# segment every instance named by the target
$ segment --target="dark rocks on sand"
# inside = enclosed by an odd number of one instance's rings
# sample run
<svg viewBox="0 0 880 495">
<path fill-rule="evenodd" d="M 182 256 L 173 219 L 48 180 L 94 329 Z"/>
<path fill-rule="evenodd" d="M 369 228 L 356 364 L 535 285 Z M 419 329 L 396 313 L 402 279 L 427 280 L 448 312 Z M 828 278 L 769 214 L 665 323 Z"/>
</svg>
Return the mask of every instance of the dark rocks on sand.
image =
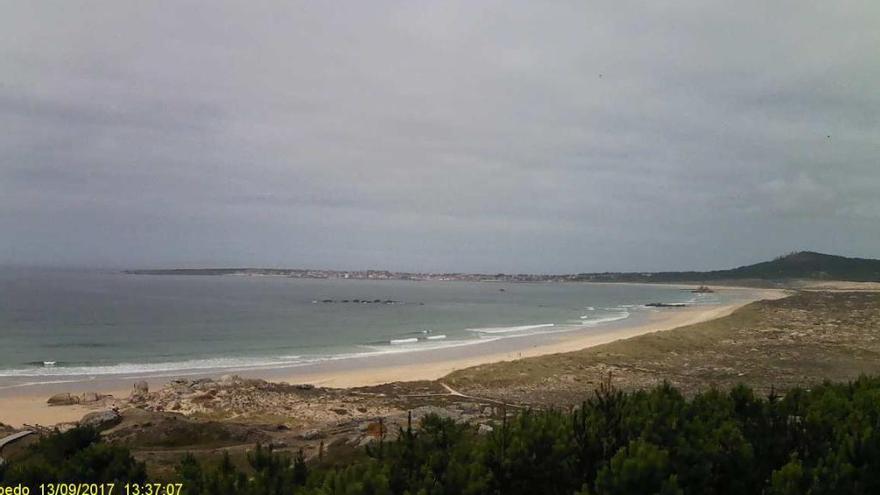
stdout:
<svg viewBox="0 0 880 495">
<path fill-rule="evenodd" d="M 54 406 L 72 405 L 79 404 L 94 404 L 109 396 L 99 394 L 95 392 L 86 392 L 80 395 L 76 395 L 68 393 L 61 393 L 51 396 L 47 401 L 48 404 Z"/>
<path fill-rule="evenodd" d="M 72 405 L 79 404 L 81 400 L 79 396 L 72 395 L 69 393 L 60 393 L 50 397 L 46 402 L 51 406 L 57 406 Z"/>
</svg>

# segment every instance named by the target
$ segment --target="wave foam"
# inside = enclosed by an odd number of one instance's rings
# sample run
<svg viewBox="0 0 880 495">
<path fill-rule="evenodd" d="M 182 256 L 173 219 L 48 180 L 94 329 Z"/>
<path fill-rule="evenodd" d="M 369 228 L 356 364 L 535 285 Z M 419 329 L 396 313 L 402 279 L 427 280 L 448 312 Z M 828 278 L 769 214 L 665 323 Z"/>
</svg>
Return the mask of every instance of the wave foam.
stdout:
<svg viewBox="0 0 880 495">
<path fill-rule="evenodd" d="M 431 340 L 409 339 L 395 339 L 408 341 L 395 345 L 387 343 L 379 345 L 363 345 L 357 346 L 367 351 L 317 355 L 291 355 L 267 357 L 195 359 L 191 360 L 156 363 L 123 363 L 111 365 L 86 365 L 45 367 L 41 364 L 35 367 L 0 370 L 0 378 L 30 378 L 35 380 L 14 385 L 20 386 L 83 381 L 81 377 L 93 378 L 110 376 L 129 377 L 151 376 L 160 377 L 195 375 L 209 373 L 215 370 L 234 371 L 300 367 L 323 362 L 370 357 L 391 354 L 432 350 L 493 342 L 501 337 L 481 338 L 462 340 L 453 340 L 435 339 Z"/>
<path fill-rule="evenodd" d="M 179 376 L 205 374 L 215 370 L 234 371 L 298 367 L 323 362 L 367 357 L 393 353 L 426 351 L 492 342 L 500 339 L 571 331 L 586 326 L 590 327 L 624 319 L 630 317 L 630 312 L 618 306 L 612 314 L 595 318 L 582 318 L 577 325 L 547 323 L 501 327 L 467 328 L 475 336 L 468 338 L 447 339 L 445 334 L 432 335 L 428 330 L 419 332 L 420 336 L 394 339 L 359 346 L 364 352 L 342 352 L 335 354 L 293 355 L 233 358 L 229 357 L 205 358 L 153 363 L 126 362 L 115 364 L 98 365 L 45 361 L 35 362 L 26 367 L 0 370 L 0 378 L 30 379 L 27 384 L 63 382 L 75 377 L 92 379 L 97 377 L 114 376 L 126 377 L 147 376 Z"/>
<path fill-rule="evenodd" d="M 487 334 L 499 334 L 519 332 L 543 328 L 554 327 L 555 323 L 547 323 L 545 324 L 528 325 L 520 326 L 504 327 L 470 328 L 466 331 Z"/>
<path fill-rule="evenodd" d="M 608 323 L 625 319 L 630 317 L 630 311 L 622 311 L 615 314 L 609 316 L 592 319 L 583 319 L 582 325 L 587 326 L 596 326 L 601 324 Z"/>
</svg>

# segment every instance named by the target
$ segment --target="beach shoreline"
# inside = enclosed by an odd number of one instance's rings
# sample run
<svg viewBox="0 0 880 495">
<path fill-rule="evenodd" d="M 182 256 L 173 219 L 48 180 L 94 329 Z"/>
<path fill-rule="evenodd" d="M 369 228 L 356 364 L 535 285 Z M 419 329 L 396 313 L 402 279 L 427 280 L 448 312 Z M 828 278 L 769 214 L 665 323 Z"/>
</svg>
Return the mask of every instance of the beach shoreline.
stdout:
<svg viewBox="0 0 880 495">
<path fill-rule="evenodd" d="M 486 364 L 576 351 L 649 333 L 664 331 L 725 317 L 741 307 L 758 300 L 783 298 L 787 293 L 783 291 L 761 289 L 761 296 L 751 300 L 702 307 L 670 308 L 650 315 L 647 321 L 608 326 L 586 335 L 564 335 L 556 341 L 533 346 L 519 351 L 487 354 L 465 358 L 391 366 L 383 366 L 340 372 L 287 375 L 271 375 L 270 379 L 294 383 L 306 383 L 324 387 L 345 388 L 378 385 L 391 382 L 404 381 L 437 380 L 457 370 Z"/>
<path fill-rule="evenodd" d="M 663 331 L 725 317 L 744 305 L 763 299 L 776 299 L 787 296 L 787 291 L 775 289 L 741 288 L 724 287 L 718 289 L 743 291 L 743 297 L 735 302 L 715 305 L 668 308 L 652 312 L 644 320 L 632 319 L 592 328 L 590 332 L 557 333 L 548 341 L 531 342 L 525 339 L 502 346 L 470 346 L 467 351 L 449 349 L 444 353 L 416 352 L 384 359 L 353 359 L 346 363 L 329 364 L 322 367 L 264 369 L 239 371 L 219 370 L 208 371 L 197 376 L 212 377 L 234 373 L 245 377 L 337 388 L 349 388 L 404 381 L 437 380 L 457 370 L 492 363 L 575 351 L 645 334 Z M 145 379 L 152 389 L 160 388 L 175 377 L 169 376 L 149 377 L 113 377 L 87 382 L 49 384 L 5 389 L 0 392 L 0 422 L 18 427 L 27 424 L 51 425 L 76 421 L 94 409 L 86 406 L 49 406 L 46 401 L 52 394 L 64 392 L 96 392 L 103 395 L 110 395 L 121 403 L 128 395 L 135 380 Z"/>
</svg>

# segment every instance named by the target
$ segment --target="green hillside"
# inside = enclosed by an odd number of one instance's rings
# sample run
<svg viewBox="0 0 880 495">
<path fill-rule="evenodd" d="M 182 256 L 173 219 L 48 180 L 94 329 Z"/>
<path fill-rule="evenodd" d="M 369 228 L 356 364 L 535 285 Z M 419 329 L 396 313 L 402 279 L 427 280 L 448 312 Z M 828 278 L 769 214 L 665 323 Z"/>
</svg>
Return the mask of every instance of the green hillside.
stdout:
<svg viewBox="0 0 880 495">
<path fill-rule="evenodd" d="M 778 280 L 795 279 L 812 280 L 871 281 L 880 281 L 880 260 L 873 259 L 851 258 L 806 251 L 802 251 L 782 256 L 770 261 L 725 270 L 641 273 L 615 273 L 581 274 L 578 279 L 593 281 L 651 281 L 656 282 L 742 280 Z"/>
</svg>

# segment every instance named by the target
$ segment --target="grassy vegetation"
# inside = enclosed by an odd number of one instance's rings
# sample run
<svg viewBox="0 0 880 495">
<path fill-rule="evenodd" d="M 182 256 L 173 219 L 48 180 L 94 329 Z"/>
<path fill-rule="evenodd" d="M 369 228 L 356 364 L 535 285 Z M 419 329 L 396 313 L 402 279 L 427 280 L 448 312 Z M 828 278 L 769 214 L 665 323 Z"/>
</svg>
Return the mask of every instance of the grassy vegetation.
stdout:
<svg viewBox="0 0 880 495">
<path fill-rule="evenodd" d="M 757 302 L 744 307 L 727 317 L 674 330 L 654 333 L 574 352 L 479 366 L 455 372 L 445 379 L 447 383 L 472 395 L 503 398 L 527 404 L 575 404 L 586 390 L 593 389 L 610 375 L 615 385 L 626 390 L 651 387 L 665 380 L 680 388 L 687 396 L 711 387 L 730 388 L 739 383 L 747 383 L 763 392 L 806 386 L 826 380 L 843 381 L 852 379 L 863 373 L 880 373 L 880 293 L 845 293 L 803 292 L 784 299 Z"/>
</svg>

